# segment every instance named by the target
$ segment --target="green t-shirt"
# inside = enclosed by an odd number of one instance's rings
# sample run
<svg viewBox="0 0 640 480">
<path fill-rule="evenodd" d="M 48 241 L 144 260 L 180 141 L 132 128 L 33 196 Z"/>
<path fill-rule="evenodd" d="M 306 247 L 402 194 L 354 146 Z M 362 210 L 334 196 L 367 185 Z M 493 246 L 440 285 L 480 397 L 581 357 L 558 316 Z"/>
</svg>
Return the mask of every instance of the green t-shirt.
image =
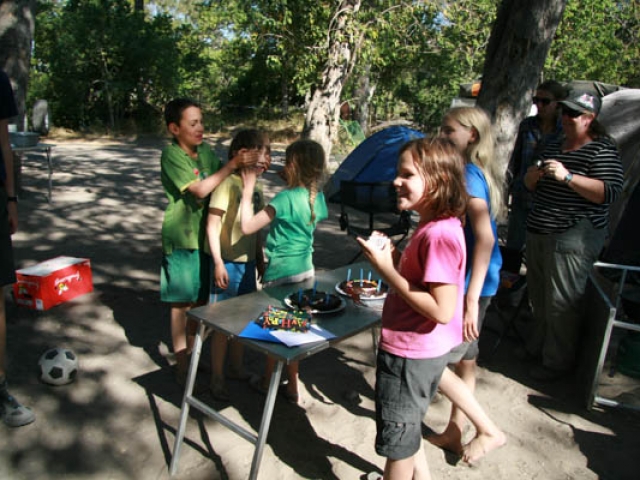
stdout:
<svg viewBox="0 0 640 480">
<path fill-rule="evenodd" d="M 223 211 L 220 238 L 221 255 L 223 260 L 233 262 L 247 262 L 255 260 L 257 234 L 247 235 L 242 234 L 239 210 L 240 203 L 242 198 L 243 182 L 240 176 L 236 174 L 232 174 L 223 181 L 213 192 L 208 207 Z M 257 183 L 253 196 L 254 212 L 261 210 L 264 206 L 262 186 Z"/>
<path fill-rule="evenodd" d="M 266 239 L 266 254 L 269 259 L 269 263 L 264 276 L 264 281 L 272 281 L 304 272 L 313 268 L 312 256 L 313 248 L 313 235 L 318 222 L 328 217 L 328 210 L 323 192 L 318 192 L 314 204 L 314 210 L 317 219 L 312 225 L 310 221 L 311 215 L 308 189 L 301 187 L 280 191 L 269 204 L 277 211 L 275 217 L 271 223 L 269 232 Z"/>
<path fill-rule="evenodd" d="M 162 246 L 164 254 L 171 254 L 174 249 L 209 250 L 206 244 L 206 231 L 205 227 L 208 198 L 200 200 L 186 190 L 193 183 L 209 176 L 220 169 L 220 161 L 208 144 L 204 143 L 198 147 L 198 159 L 192 159 L 178 144 L 174 142 L 163 150 L 161 158 L 161 181 L 169 202 L 165 212 L 162 228 Z"/>
</svg>

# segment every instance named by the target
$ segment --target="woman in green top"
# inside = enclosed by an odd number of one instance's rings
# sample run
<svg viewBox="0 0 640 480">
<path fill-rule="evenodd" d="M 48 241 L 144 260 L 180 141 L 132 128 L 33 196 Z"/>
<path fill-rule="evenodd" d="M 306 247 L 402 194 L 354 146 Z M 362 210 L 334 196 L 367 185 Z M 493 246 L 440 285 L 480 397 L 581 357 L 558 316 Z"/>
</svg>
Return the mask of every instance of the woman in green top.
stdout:
<svg viewBox="0 0 640 480">
<path fill-rule="evenodd" d="M 258 155 L 244 150 L 223 166 L 208 144 L 203 143 L 204 129 L 200 105 L 191 100 L 180 97 L 169 102 L 165 109 L 165 119 L 168 130 L 173 137 L 173 143 L 163 150 L 161 158 L 161 181 L 169 202 L 165 212 L 162 228 L 161 300 L 171 305 L 171 332 L 173 349 L 176 360 L 176 379 L 183 385 L 188 367 L 188 354 L 193 344 L 195 325 L 190 326 L 187 334 L 187 311 L 194 306 L 207 304 L 210 280 L 210 262 L 205 233 L 207 198 L 223 179 L 240 167 L 256 165 Z"/>
</svg>

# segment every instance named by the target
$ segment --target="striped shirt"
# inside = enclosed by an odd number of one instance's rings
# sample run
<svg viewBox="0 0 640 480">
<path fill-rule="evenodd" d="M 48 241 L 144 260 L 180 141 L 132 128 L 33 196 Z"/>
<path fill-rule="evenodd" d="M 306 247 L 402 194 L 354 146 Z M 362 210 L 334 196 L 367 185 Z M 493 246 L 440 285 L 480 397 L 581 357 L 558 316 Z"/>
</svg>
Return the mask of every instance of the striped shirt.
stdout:
<svg viewBox="0 0 640 480">
<path fill-rule="evenodd" d="M 593 203 L 572 190 L 568 184 L 547 176 L 542 177 L 536 185 L 533 209 L 527 218 L 527 230 L 533 233 L 546 234 L 564 232 L 586 217 L 590 220 L 595 228 L 599 229 L 608 227 L 609 207 L 617 198 L 622 190 L 623 178 L 623 170 L 618 151 L 613 142 L 606 137 L 596 139 L 574 151 L 562 152 L 560 141 L 549 144 L 540 157 L 544 160 L 554 159 L 562 163 L 570 173 L 604 181 L 604 202 L 600 204 Z"/>
</svg>

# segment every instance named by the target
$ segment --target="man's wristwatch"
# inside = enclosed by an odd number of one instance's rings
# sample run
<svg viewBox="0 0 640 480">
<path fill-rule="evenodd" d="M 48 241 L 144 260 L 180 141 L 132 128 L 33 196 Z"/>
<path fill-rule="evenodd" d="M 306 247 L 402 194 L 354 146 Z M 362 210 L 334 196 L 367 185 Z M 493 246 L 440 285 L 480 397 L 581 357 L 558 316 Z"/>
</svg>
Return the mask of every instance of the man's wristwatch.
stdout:
<svg viewBox="0 0 640 480">
<path fill-rule="evenodd" d="M 16 196 L 8 196 L 7 199 L 8 202 L 13 202 L 17 203 L 18 201 L 18 197 Z"/>
<path fill-rule="evenodd" d="M 573 174 L 569 172 L 564 178 L 564 182 L 565 184 L 569 184 L 572 180 L 573 178 Z"/>
</svg>

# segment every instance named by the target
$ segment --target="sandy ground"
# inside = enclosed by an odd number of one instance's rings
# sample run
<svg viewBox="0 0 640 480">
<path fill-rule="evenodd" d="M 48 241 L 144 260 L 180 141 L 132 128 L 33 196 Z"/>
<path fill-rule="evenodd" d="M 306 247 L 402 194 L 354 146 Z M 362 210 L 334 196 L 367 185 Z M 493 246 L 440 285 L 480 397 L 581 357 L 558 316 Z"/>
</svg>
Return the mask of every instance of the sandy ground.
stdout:
<svg viewBox="0 0 640 480">
<path fill-rule="evenodd" d="M 53 204 L 46 203 L 46 167 L 40 155 L 25 157 L 20 208 L 21 228 L 14 240 L 19 268 L 60 255 L 91 258 L 95 292 L 44 312 L 35 312 L 9 304 L 9 363 L 12 391 L 37 413 L 36 423 L 14 430 L 0 424 L 0 479 L 166 479 L 168 474 L 181 397 L 164 354 L 169 340 L 168 310 L 159 302 L 160 225 L 165 201 L 159 179 L 161 140 L 121 141 L 56 141 Z M 508 436 L 508 445 L 488 455 L 477 467 L 469 468 L 450 455 L 430 445 L 424 446 L 434 479 L 637 479 L 640 471 L 640 416 L 627 410 L 585 409 L 584 385 L 576 379 L 548 385 L 533 382 L 526 377 L 526 367 L 512 357 L 518 336 L 508 336 L 492 358 L 486 358 L 479 372 L 477 397 Z M 372 447 L 375 434 L 373 395 L 374 371 L 370 335 L 366 332 L 309 359 L 300 365 L 304 399 L 301 409 L 278 401 L 261 468 L 260 479 L 355 479 L 385 464 Z M 217 423 L 194 413 L 189 421 L 177 479 L 242 479 L 248 476 L 253 446 Z M 53 345 L 72 348 L 81 358 L 81 375 L 75 384 L 55 388 L 39 382 L 36 367 L 40 355 Z M 315 260 L 317 268 L 328 269 L 344 264 L 358 249 L 337 226 L 338 210 L 334 205 L 331 218 L 318 229 Z M 263 400 L 244 383 L 231 382 L 231 404 L 220 406 L 227 415 L 251 429 L 258 430 Z M 447 421 L 449 406 L 445 399 L 434 404 L 425 418 L 424 428 L 439 431 Z M 492 313 L 482 338 L 483 356 L 490 350 L 503 323 Z M 618 373 L 604 380 L 638 393 L 638 383 Z M 247 352 L 246 367 L 256 373 L 262 371 L 263 357 Z M 268 196 L 281 186 L 273 173 L 265 175 Z"/>
</svg>

